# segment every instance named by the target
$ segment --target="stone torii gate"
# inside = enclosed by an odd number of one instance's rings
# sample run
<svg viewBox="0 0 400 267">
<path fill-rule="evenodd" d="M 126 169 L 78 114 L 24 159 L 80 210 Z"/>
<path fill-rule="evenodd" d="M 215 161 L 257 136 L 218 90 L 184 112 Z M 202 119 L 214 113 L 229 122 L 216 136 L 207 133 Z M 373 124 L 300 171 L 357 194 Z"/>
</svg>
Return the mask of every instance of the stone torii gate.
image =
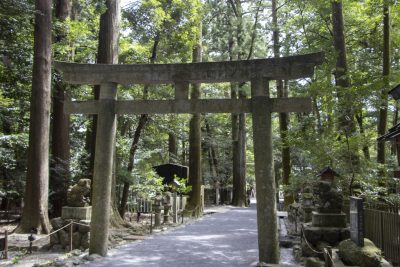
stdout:
<svg viewBox="0 0 400 267">
<path fill-rule="evenodd" d="M 65 102 L 65 112 L 71 114 L 98 114 L 98 118 L 93 185 L 90 249 L 90 253 L 106 255 L 109 229 L 110 203 L 113 154 L 113 147 L 116 131 L 116 116 L 122 114 L 154 114 L 183 113 L 252 113 L 257 207 L 259 261 L 269 263 L 279 263 L 279 252 L 276 204 L 276 192 L 273 168 L 271 112 L 311 112 L 311 100 L 307 98 L 270 98 L 269 91 L 269 80 L 288 80 L 313 76 L 314 67 L 323 62 L 323 52 L 304 55 L 276 58 L 241 61 L 192 63 L 186 64 L 151 64 L 129 65 L 83 64 L 55 62 L 55 68 L 62 72 L 64 81 L 73 84 L 85 84 L 100 85 L 100 97 L 98 101 L 75 102 Z M 189 99 L 189 83 L 246 82 L 251 81 L 251 99 Z M 116 84 L 175 84 L 175 100 L 144 100 L 116 101 Z"/>
</svg>

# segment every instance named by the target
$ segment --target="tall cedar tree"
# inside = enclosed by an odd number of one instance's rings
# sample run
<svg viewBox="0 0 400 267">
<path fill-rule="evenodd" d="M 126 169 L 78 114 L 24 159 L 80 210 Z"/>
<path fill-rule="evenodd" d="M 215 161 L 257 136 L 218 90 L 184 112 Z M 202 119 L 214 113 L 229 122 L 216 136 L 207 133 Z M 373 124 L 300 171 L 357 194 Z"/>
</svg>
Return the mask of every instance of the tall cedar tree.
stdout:
<svg viewBox="0 0 400 267">
<path fill-rule="evenodd" d="M 116 115 L 112 112 L 108 112 L 107 108 L 103 108 L 102 117 L 97 119 L 96 128 L 102 129 L 102 131 L 96 131 L 96 139 L 108 143 L 103 147 L 100 146 L 101 142 L 96 144 L 96 150 L 100 149 L 96 155 L 94 163 L 97 167 L 94 171 L 92 187 L 92 220 L 91 227 L 93 231 L 90 242 L 89 252 L 99 254 L 103 256 L 107 254 L 108 233 L 109 221 L 113 224 L 124 223 L 120 217 L 116 207 L 111 201 L 112 197 L 113 178 L 115 178 L 115 171 L 111 170 L 114 165 L 115 159 L 115 140 L 110 138 L 115 137 L 116 121 Z M 120 7 L 119 0 L 105 0 L 106 10 L 100 17 L 100 26 L 97 63 L 110 64 L 118 64 L 118 44 L 120 13 Z M 116 83 L 108 83 L 94 89 L 99 99 L 101 97 L 108 100 L 116 98 Z M 108 157 L 104 153 L 112 154 L 111 162 L 105 162 L 104 157 Z"/>
<path fill-rule="evenodd" d="M 387 119 L 388 99 L 387 90 L 390 85 L 389 83 L 390 79 L 390 53 L 390 16 L 389 1 L 385 0 L 383 4 L 383 34 L 384 32 L 383 41 L 383 70 L 382 74 L 384 83 L 383 82 L 384 87 L 381 91 L 381 101 L 379 109 L 378 130 L 378 135 L 381 136 L 386 133 L 387 125 Z M 385 164 L 386 160 L 385 149 L 385 142 L 378 142 L 377 151 L 377 163 Z"/>
<path fill-rule="evenodd" d="M 354 175 L 355 171 L 359 166 L 359 160 L 357 151 L 350 151 L 349 139 L 355 132 L 354 111 L 350 102 L 352 98 L 351 98 L 349 90 L 351 85 L 348 74 L 348 70 L 346 50 L 342 0 L 332 0 L 331 3 L 332 12 L 333 42 L 336 55 L 335 82 L 337 87 L 338 107 L 338 128 L 341 138 L 344 137 L 347 144 L 348 151 L 343 153 L 342 155 L 350 165 L 350 168 L 352 172 L 352 179 L 350 182 L 350 191 L 354 180 Z"/>
<path fill-rule="evenodd" d="M 34 53 L 32 77 L 32 90 L 30 112 L 30 120 L 29 143 L 27 174 L 25 193 L 25 203 L 20 224 L 17 229 L 18 232 L 30 232 L 33 227 L 40 233 L 49 233 L 50 229 L 50 225 L 48 215 L 48 196 L 49 174 L 49 129 L 50 117 L 51 95 L 51 46 L 52 40 L 51 38 L 52 0 L 36 0 L 35 5 L 34 46 Z"/>
<path fill-rule="evenodd" d="M 192 188 L 189 194 L 189 202 L 188 209 L 192 210 L 192 215 L 198 217 L 203 211 L 201 199 L 201 188 L 202 182 L 201 165 L 201 114 L 193 114 L 190 121 L 189 138 L 189 178 L 188 183 Z M 198 44 L 194 47 L 193 52 L 193 62 L 202 62 L 202 32 L 201 34 L 202 28 L 200 24 Z M 201 84 L 192 84 L 192 88 L 190 95 L 191 99 L 199 99 L 201 94 L 200 91 Z"/>
<path fill-rule="evenodd" d="M 51 147 L 52 155 L 50 178 L 50 187 L 54 192 L 53 196 L 50 198 L 53 209 L 53 216 L 58 217 L 61 215 L 61 209 L 66 203 L 66 195 L 69 183 L 69 166 L 70 154 L 69 131 L 69 127 L 70 123 L 68 115 L 64 113 L 64 102 L 66 99 L 65 88 L 65 84 L 58 80 L 54 84 L 53 98 L 52 131 Z M 70 16 L 70 0 L 57 0 L 55 4 L 55 18 L 61 21 L 65 21 Z M 65 38 L 65 33 L 60 30 L 55 37 L 55 42 L 60 42 Z"/>
<path fill-rule="evenodd" d="M 129 153 L 129 159 L 127 169 L 128 173 L 132 172 L 134 168 L 134 162 L 136 153 L 140 139 L 142 133 L 145 128 L 148 121 L 148 114 L 141 114 L 139 121 L 135 130 L 131 146 Z M 124 182 L 123 187 L 121 199 L 119 207 L 119 213 L 122 218 L 124 218 L 129 194 L 130 182 Z M 151 54 L 150 63 L 153 64 L 155 63 L 157 56 L 157 52 L 160 41 L 160 35 L 159 33 L 155 36 L 154 40 Z M 146 101 L 148 94 L 149 88 L 149 84 L 145 84 L 143 92 L 143 97 Z"/>
<path fill-rule="evenodd" d="M 289 120 L 288 113 L 279 113 L 279 122 L 280 134 L 282 145 L 281 154 L 282 152 L 282 166 L 283 170 L 282 185 L 290 185 L 291 165 L 290 147 L 288 139 L 288 128 Z M 273 35 L 273 48 L 275 57 L 280 57 L 280 47 L 278 19 L 278 13 L 277 4 L 278 0 L 272 0 L 272 13 Z M 287 87 L 284 86 L 284 82 L 281 80 L 276 80 L 277 93 L 278 97 L 283 98 L 287 98 L 288 96 Z M 292 194 L 285 192 L 284 199 L 284 203 L 286 208 L 293 203 L 294 199 Z"/>
<path fill-rule="evenodd" d="M 232 128 L 232 152 L 233 192 L 232 205 L 242 207 L 246 207 L 246 130 L 245 128 L 246 114 L 242 113 L 240 114 L 231 114 Z M 233 11 L 236 21 L 236 28 L 234 29 L 235 33 L 230 42 L 230 60 L 241 60 L 243 55 L 242 47 L 243 45 L 243 12 L 241 0 L 230 0 L 228 2 Z M 240 99 L 246 98 L 245 92 L 241 89 L 244 84 L 231 83 L 231 98 L 233 99 L 242 98 Z M 235 39 L 236 41 L 237 51 L 238 51 L 236 55 L 233 54 Z"/>
</svg>

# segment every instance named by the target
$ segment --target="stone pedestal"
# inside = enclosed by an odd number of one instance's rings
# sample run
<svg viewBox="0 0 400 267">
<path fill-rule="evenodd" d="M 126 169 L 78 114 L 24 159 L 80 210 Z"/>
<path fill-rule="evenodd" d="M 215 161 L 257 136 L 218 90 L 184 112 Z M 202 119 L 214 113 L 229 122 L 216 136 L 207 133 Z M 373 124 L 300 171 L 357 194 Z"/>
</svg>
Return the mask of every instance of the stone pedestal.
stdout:
<svg viewBox="0 0 400 267">
<path fill-rule="evenodd" d="M 177 223 L 178 219 L 178 215 L 177 217 L 178 212 L 177 193 L 175 192 L 174 191 L 173 198 L 172 210 L 173 214 L 173 223 Z"/>
<path fill-rule="evenodd" d="M 164 205 L 164 217 L 163 215 L 164 219 L 163 222 L 164 224 L 169 223 L 169 213 L 171 206 L 172 205 Z"/>
<path fill-rule="evenodd" d="M 159 227 L 161 224 L 161 206 L 157 205 L 152 206 L 154 207 L 155 217 L 154 227 Z"/>
<path fill-rule="evenodd" d="M 312 225 L 316 227 L 334 227 L 345 228 L 347 223 L 346 222 L 346 215 L 343 213 L 326 213 L 312 212 Z"/>
<path fill-rule="evenodd" d="M 92 208 L 91 206 L 83 207 L 74 207 L 64 206 L 63 208 L 62 206 L 62 211 L 61 218 L 64 219 L 87 220 L 91 221 L 91 214 Z"/>
<path fill-rule="evenodd" d="M 53 219 L 50 221 L 53 228 L 53 230 L 60 230 L 58 231 L 50 236 L 50 243 L 51 251 L 55 251 L 60 252 L 65 250 L 78 249 L 84 250 L 89 248 L 90 232 L 90 220 L 68 219 L 64 219 L 59 217 Z M 63 227 L 72 222 L 75 223 L 71 226 Z M 71 234 L 72 236 L 72 245 L 71 242 Z M 62 228 L 61 230 L 58 229 Z"/>
<path fill-rule="evenodd" d="M 311 222 L 312 220 L 312 209 L 310 208 L 303 208 L 303 219 L 305 223 Z"/>
</svg>

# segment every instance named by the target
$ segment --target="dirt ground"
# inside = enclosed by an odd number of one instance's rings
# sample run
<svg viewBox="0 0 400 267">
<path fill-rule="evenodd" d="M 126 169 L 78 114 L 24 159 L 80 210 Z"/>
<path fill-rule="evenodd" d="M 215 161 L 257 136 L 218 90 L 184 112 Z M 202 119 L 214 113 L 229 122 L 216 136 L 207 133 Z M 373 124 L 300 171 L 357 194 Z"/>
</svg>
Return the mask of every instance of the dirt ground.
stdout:
<svg viewBox="0 0 400 267">
<path fill-rule="evenodd" d="M 29 234 L 19 234 L 13 233 L 18 225 L 18 222 L 10 222 L 2 221 L 0 225 L 0 238 L 4 237 L 4 233 L 7 229 L 9 235 L 8 242 L 8 259 L 0 259 L 0 266 L 7 266 L 17 264 L 17 266 L 31 266 L 38 262 L 43 262 L 68 254 L 69 251 L 52 251 L 48 249 L 49 245 L 50 239 L 47 235 L 37 235 L 33 245 L 33 254 L 28 253 L 29 243 L 29 239 L 28 241 Z M 111 228 L 110 231 L 110 240 L 111 248 L 125 243 L 143 239 L 150 234 L 150 221 L 151 217 L 150 214 L 141 214 L 139 221 L 137 221 L 137 215 L 128 213 L 125 219 L 131 227 Z M 20 264 L 26 261 L 26 264 Z"/>
<path fill-rule="evenodd" d="M 53 251 L 49 250 L 50 238 L 46 235 L 37 235 L 36 238 L 39 241 L 34 241 L 33 252 L 28 254 L 29 241 L 28 240 L 29 234 L 15 234 L 13 232 L 18 225 L 15 221 L 10 223 L 4 222 L 0 224 L 0 234 L 7 230 L 9 233 L 9 246 L 8 259 L 0 259 L 0 266 L 19 266 L 23 267 L 34 266 L 49 266 L 48 263 L 53 262 L 59 259 L 67 257 L 74 257 L 76 250 L 72 251 L 72 255 L 70 251 Z M 136 213 L 130 214 L 128 212 L 124 220 L 131 226 L 127 227 L 111 228 L 109 238 L 111 248 L 122 245 L 126 243 L 144 239 L 152 233 L 154 233 L 167 230 L 172 227 L 176 227 L 182 225 L 182 218 L 179 216 L 177 224 L 170 223 L 155 229 L 151 226 L 150 220 L 154 225 L 154 215 L 153 217 L 149 214 L 141 214 L 138 222 Z M 220 206 L 213 207 L 208 207 L 204 214 L 208 214 L 216 212 L 224 212 L 222 211 L 228 207 Z M 184 224 L 190 223 L 196 219 L 192 218 L 188 218 L 184 217 Z M 77 251 L 81 259 L 89 251 L 81 252 Z"/>
</svg>

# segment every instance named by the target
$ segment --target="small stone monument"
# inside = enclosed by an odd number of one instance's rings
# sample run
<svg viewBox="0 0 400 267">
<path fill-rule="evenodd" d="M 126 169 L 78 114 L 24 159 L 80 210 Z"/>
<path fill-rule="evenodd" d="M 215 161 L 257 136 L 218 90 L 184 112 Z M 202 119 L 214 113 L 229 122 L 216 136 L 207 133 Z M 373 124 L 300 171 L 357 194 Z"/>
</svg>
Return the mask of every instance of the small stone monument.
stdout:
<svg viewBox="0 0 400 267">
<path fill-rule="evenodd" d="M 302 208 L 304 222 L 310 222 L 312 219 L 313 202 L 313 198 L 312 189 L 309 187 L 305 187 L 302 194 L 301 204 L 301 208 Z"/>
<path fill-rule="evenodd" d="M 61 214 L 62 219 L 69 219 L 90 220 L 91 218 L 91 206 L 89 206 L 89 202 L 90 198 L 89 197 L 91 191 L 90 187 L 91 183 L 91 179 L 79 179 L 78 183 L 68 189 L 67 196 L 67 206 L 62 207 L 62 216 Z"/>
<path fill-rule="evenodd" d="M 363 247 L 364 245 L 364 225 L 363 204 L 363 199 L 361 198 L 354 197 L 350 197 L 350 232 L 351 240 L 357 244 L 358 246 Z"/>
<path fill-rule="evenodd" d="M 77 184 L 74 185 L 69 188 L 67 194 L 67 206 L 63 206 L 61 217 L 52 219 L 51 224 L 54 230 L 61 229 L 54 234 L 50 236 L 50 244 L 53 251 L 61 251 L 64 249 L 70 250 L 79 248 L 83 250 L 89 248 L 90 232 L 91 206 L 89 206 L 91 187 L 91 179 L 80 179 Z M 72 222 L 72 226 L 64 227 Z"/>
<path fill-rule="evenodd" d="M 172 215 L 173 219 L 173 223 L 177 223 L 178 221 L 178 201 L 177 203 L 178 199 L 177 192 L 174 192 L 172 198 L 173 202 L 172 200 L 172 210 L 173 214 Z"/>
<path fill-rule="evenodd" d="M 169 213 L 172 206 L 172 199 L 171 192 L 168 191 L 164 193 L 163 203 L 164 207 L 164 218 L 163 222 L 164 224 L 169 223 Z"/>
<path fill-rule="evenodd" d="M 342 195 L 336 189 L 332 188 L 331 183 L 327 181 L 319 181 L 317 186 L 318 194 L 317 211 L 312 213 L 312 220 L 313 226 L 328 227 L 346 227 L 346 215 L 342 211 L 343 199 Z"/>
<path fill-rule="evenodd" d="M 318 195 L 317 206 L 317 211 L 312 212 L 312 223 L 305 223 L 303 230 L 304 237 L 308 242 L 302 242 L 302 255 L 308 257 L 315 257 L 320 255 L 316 254 L 315 251 L 321 251 L 324 247 L 331 246 L 336 246 L 341 241 L 350 237 L 350 232 L 346 222 L 346 215 L 341 211 L 343 203 L 342 195 L 336 189 L 332 187 L 332 181 L 321 179 L 314 188 L 314 194 Z"/>
<path fill-rule="evenodd" d="M 155 215 L 155 221 L 154 225 L 155 227 L 159 227 L 161 224 L 161 215 L 162 203 L 163 199 L 161 193 L 159 192 L 158 191 L 154 199 L 154 206 L 153 204 Z"/>
</svg>

